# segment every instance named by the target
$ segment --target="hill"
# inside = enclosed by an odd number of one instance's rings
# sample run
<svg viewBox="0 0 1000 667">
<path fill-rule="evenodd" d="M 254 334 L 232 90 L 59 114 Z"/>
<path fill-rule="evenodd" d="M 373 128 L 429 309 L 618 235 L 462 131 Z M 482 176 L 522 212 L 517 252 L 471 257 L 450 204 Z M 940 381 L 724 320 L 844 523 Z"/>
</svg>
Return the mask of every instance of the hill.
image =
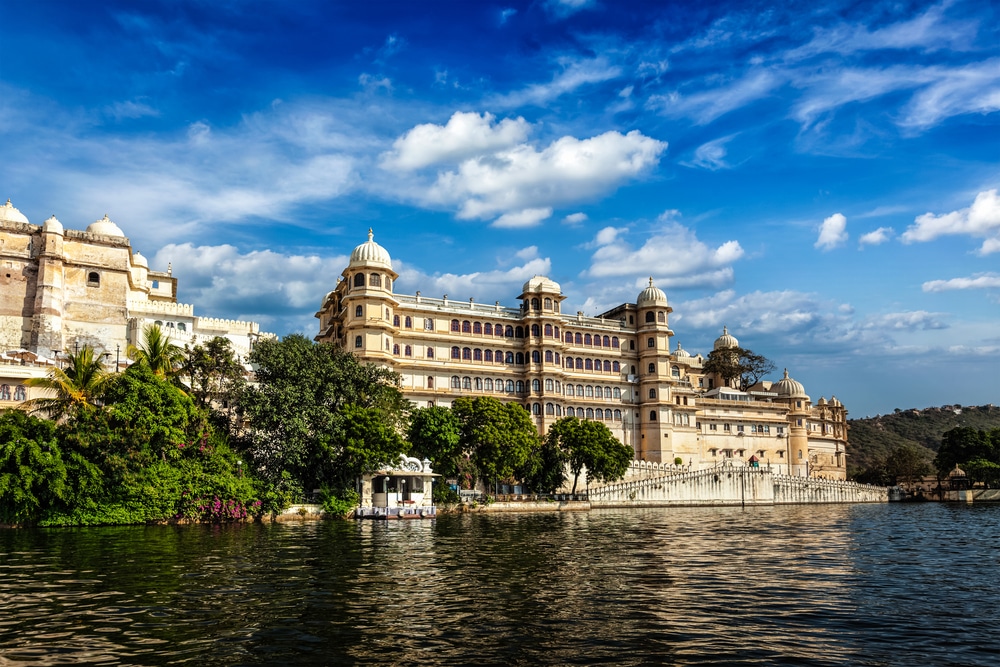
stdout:
<svg viewBox="0 0 1000 667">
<path fill-rule="evenodd" d="M 934 458 L 944 433 L 959 426 L 989 431 L 1000 427 L 1000 407 L 991 405 L 969 406 L 950 405 L 921 409 L 897 410 L 891 414 L 849 420 L 848 475 L 852 477 L 884 459 L 892 450 L 902 445 L 914 446 L 930 460 Z"/>
</svg>

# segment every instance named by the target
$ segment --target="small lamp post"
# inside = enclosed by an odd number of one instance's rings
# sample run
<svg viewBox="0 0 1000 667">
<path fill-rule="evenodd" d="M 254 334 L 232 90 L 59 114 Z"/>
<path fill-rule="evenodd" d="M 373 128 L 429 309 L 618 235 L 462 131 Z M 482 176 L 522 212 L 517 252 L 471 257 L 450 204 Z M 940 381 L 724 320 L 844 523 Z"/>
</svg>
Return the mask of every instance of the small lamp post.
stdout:
<svg viewBox="0 0 1000 667">
<path fill-rule="evenodd" d="M 389 502 L 388 491 L 388 483 L 390 478 L 387 475 L 384 479 L 384 486 L 385 502 L 386 514 L 388 515 Z"/>
<path fill-rule="evenodd" d="M 120 367 L 120 344 L 116 344 L 116 361 L 115 372 L 118 372 Z"/>
</svg>

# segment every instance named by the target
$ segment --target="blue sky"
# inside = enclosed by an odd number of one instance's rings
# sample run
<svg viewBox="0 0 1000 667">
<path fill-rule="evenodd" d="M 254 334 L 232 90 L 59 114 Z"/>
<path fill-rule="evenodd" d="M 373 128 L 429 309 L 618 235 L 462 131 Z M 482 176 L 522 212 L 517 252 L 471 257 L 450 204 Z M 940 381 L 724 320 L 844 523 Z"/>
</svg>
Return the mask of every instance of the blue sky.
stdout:
<svg viewBox="0 0 1000 667">
<path fill-rule="evenodd" d="M 1000 16 L 991 0 L 939 2 L 718 3 L 589 1 L 376 3 L 208 1 L 0 2 L 0 193 L 37 224 L 53 213 L 69 228 L 81 229 L 107 212 L 158 270 L 170 263 L 181 280 L 179 297 L 205 315 L 253 319 L 276 333 L 315 332 L 314 312 L 370 226 L 393 257 L 401 291 L 513 305 L 524 280 L 542 273 L 561 283 L 569 310 L 593 314 L 636 297 L 651 275 L 672 301 L 672 328 L 687 351 L 707 353 L 724 324 L 747 346 L 789 370 L 815 399 L 836 394 L 855 416 L 930 405 L 999 403 L 1000 357 Z"/>
</svg>

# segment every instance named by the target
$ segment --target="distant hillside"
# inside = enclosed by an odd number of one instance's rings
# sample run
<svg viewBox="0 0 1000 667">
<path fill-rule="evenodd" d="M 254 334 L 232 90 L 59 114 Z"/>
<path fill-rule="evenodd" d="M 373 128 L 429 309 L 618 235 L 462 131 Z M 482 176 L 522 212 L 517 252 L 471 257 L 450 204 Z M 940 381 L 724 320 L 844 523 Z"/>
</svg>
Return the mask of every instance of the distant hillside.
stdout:
<svg viewBox="0 0 1000 667">
<path fill-rule="evenodd" d="M 849 420 L 849 433 L 848 454 L 849 476 L 867 468 L 897 447 L 904 444 L 915 446 L 932 460 L 940 444 L 942 435 L 950 429 L 961 426 L 984 430 L 1000 429 L 1000 407 L 991 405 L 966 407 L 955 405 L 921 409 L 898 410 L 891 414 Z"/>
</svg>

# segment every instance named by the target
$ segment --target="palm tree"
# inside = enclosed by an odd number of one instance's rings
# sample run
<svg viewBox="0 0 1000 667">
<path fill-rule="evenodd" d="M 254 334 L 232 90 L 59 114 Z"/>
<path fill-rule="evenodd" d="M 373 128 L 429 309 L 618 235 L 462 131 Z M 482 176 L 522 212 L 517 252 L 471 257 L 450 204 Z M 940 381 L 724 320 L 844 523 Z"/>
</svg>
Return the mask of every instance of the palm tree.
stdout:
<svg viewBox="0 0 1000 667">
<path fill-rule="evenodd" d="M 143 340 L 138 346 L 130 345 L 127 353 L 128 357 L 137 363 L 148 366 L 157 376 L 167 379 L 172 378 L 177 375 L 184 363 L 184 354 L 182 348 L 170 342 L 169 336 L 156 324 L 151 324 L 144 327 L 143 332 Z"/>
<path fill-rule="evenodd" d="M 93 348 L 85 346 L 77 352 L 69 356 L 67 367 L 63 369 L 57 367 L 52 369 L 46 377 L 32 378 L 26 381 L 26 385 L 48 390 L 53 396 L 33 399 L 27 403 L 32 412 L 44 412 L 57 420 L 78 412 L 95 409 L 111 375 L 104 368 L 99 357 L 94 354 Z"/>
</svg>

